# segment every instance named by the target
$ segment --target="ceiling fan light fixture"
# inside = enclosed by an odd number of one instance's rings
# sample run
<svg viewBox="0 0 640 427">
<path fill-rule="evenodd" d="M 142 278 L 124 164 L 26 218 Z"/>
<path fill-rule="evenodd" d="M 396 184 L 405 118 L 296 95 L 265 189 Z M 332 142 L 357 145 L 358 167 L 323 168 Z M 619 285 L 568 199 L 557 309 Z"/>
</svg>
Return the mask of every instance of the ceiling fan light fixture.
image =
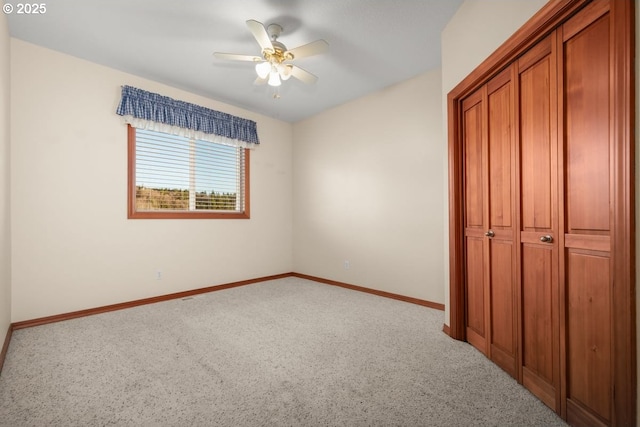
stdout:
<svg viewBox="0 0 640 427">
<path fill-rule="evenodd" d="M 269 76 L 268 85 L 275 87 L 280 86 L 281 82 L 279 74 L 277 71 L 272 70 L 272 71 Z"/>
<path fill-rule="evenodd" d="M 256 63 L 255 69 L 258 76 L 262 79 L 264 79 L 268 77 L 271 70 L 271 65 L 270 63 L 265 61 L 266 62 L 261 62 L 257 64 Z"/>
<path fill-rule="evenodd" d="M 285 81 L 289 79 L 291 77 L 292 73 L 292 67 L 291 65 L 287 65 L 279 64 L 278 67 L 278 72 L 281 79 L 281 80 Z"/>
</svg>

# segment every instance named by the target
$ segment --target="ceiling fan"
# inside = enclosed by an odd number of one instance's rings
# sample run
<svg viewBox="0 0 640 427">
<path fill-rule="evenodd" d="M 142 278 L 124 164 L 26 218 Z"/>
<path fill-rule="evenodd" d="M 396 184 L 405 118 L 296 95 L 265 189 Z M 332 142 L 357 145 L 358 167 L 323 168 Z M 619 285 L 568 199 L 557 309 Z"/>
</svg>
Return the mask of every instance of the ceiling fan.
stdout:
<svg viewBox="0 0 640 427">
<path fill-rule="evenodd" d="M 318 77 L 307 71 L 288 62 L 299 58 L 306 57 L 326 52 L 329 46 L 325 40 L 319 40 L 288 50 L 286 46 L 278 40 L 283 28 L 277 24 L 271 24 L 267 27 L 255 20 L 247 20 L 246 24 L 261 48 L 261 56 L 255 56 L 238 54 L 215 52 L 214 57 L 221 59 L 254 62 L 256 72 L 258 76 L 254 83 L 259 84 L 267 83 L 271 86 L 280 86 L 282 81 L 288 80 L 292 76 L 305 83 L 311 84 L 317 81 Z"/>
</svg>

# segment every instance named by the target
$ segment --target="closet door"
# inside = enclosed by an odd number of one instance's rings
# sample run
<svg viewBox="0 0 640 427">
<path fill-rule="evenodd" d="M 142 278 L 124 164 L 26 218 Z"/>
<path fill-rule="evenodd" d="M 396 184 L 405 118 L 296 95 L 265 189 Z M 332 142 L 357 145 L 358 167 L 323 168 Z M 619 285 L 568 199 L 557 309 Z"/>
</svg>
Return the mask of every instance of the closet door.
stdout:
<svg viewBox="0 0 640 427">
<path fill-rule="evenodd" d="M 514 242 L 516 225 L 515 180 L 515 131 L 513 126 L 515 98 L 512 71 L 512 66 L 495 77 L 463 102 L 465 165 L 465 221 L 467 320 L 467 338 L 469 342 L 494 361 L 512 376 L 517 377 L 516 285 L 516 251 Z"/>
<path fill-rule="evenodd" d="M 610 126 L 611 86 L 610 65 L 610 36 L 608 2 L 596 2 L 586 8 L 562 26 L 562 55 L 565 140 L 565 167 L 566 233 L 564 241 L 565 268 L 564 273 L 565 298 L 566 386 L 567 420 L 574 425 L 610 425 L 616 422 L 612 416 L 613 399 L 612 330 L 612 300 L 613 290 L 611 259 L 612 165 L 613 143 Z"/>
<path fill-rule="evenodd" d="M 519 272 L 521 291 L 521 354 L 522 383 L 551 408 L 559 412 L 560 398 L 559 318 L 558 249 L 559 224 L 558 191 L 557 84 L 555 31 L 518 59 L 520 162 L 520 204 L 521 210 L 520 233 L 520 259 Z"/>
<path fill-rule="evenodd" d="M 463 138 L 465 157 L 464 164 L 465 254 L 465 293 L 467 297 L 466 312 L 466 334 L 468 342 L 488 357 L 488 342 L 489 272 L 486 266 L 488 262 L 488 242 L 485 236 L 488 226 L 486 211 L 488 207 L 486 188 L 487 177 L 486 122 L 486 100 L 486 90 L 484 86 L 462 102 L 463 110 L 462 114 L 463 126 Z"/>
<path fill-rule="evenodd" d="M 636 307 L 635 274 L 636 270 L 634 98 L 634 0 L 556 0 L 548 2 L 532 19 L 448 94 L 449 148 L 450 328 L 444 328 L 454 339 L 465 339 L 493 360 L 572 425 L 599 426 L 636 425 L 637 390 Z"/>
<path fill-rule="evenodd" d="M 486 84 L 487 95 L 488 193 L 488 236 L 489 306 L 489 357 L 513 377 L 518 378 L 517 359 L 516 294 L 517 287 L 515 234 L 516 229 L 516 182 L 515 165 L 516 161 L 514 117 L 515 103 L 515 94 L 512 73 L 515 67 L 509 67 Z"/>
</svg>

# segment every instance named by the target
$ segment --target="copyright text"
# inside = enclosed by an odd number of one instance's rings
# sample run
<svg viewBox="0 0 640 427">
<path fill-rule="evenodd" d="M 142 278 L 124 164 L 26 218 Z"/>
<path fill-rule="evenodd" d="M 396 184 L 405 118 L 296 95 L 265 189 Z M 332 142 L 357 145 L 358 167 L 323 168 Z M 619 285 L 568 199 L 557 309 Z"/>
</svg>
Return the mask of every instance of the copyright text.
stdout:
<svg viewBox="0 0 640 427">
<path fill-rule="evenodd" d="M 13 4 L 9 3 L 5 3 L 2 8 L 3 12 L 8 15 L 13 13 L 18 14 L 32 15 L 45 14 L 47 10 L 46 3 L 19 3 Z"/>
</svg>

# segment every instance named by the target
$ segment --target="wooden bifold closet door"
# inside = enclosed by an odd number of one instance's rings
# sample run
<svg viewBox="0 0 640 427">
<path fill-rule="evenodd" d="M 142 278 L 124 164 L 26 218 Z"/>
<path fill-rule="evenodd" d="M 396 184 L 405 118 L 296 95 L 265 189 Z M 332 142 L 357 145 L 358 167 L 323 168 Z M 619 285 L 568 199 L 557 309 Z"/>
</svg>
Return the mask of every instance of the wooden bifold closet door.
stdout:
<svg viewBox="0 0 640 427">
<path fill-rule="evenodd" d="M 559 238 L 561 226 L 559 203 L 559 163 L 557 85 L 558 74 L 556 52 L 557 32 L 554 31 L 515 62 L 518 75 L 519 134 L 520 166 L 519 180 L 521 190 L 519 204 L 521 211 L 519 226 L 519 286 L 521 290 L 520 323 L 522 356 L 521 361 L 521 379 L 524 385 L 555 411 L 560 408 L 559 297 Z"/>
<path fill-rule="evenodd" d="M 555 31 L 528 52 L 462 102 L 462 135 L 464 142 L 464 168 L 466 291 L 466 337 L 469 342 L 527 387 L 550 407 L 557 409 L 559 384 L 558 263 L 557 149 L 556 100 L 555 35 Z"/>
<path fill-rule="evenodd" d="M 572 425 L 606 426 L 635 424 L 636 389 L 634 272 L 633 169 L 632 43 L 633 37 L 632 0 L 554 0 L 541 11 L 527 27 L 512 37 L 521 43 L 511 50 L 502 49 L 488 59 L 483 81 L 474 73 L 449 94 L 450 171 L 451 337 L 466 340 L 511 375 Z"/>
<path fill-rule="evenodd" d="M 611 231 L 613 207 L 610 202 L 613 181 L 612 162 L 616 141 L 611 138 L 610 107 L 610 20 L 606 2 L 594 2 L 563 25 L 561 31 L 563 80 L 564 163 L 565 182 L 563 187 L 565 204 L 564 245 L 564 311 L 563 322 L 566 367 L 565 371 L 567 414 L 569 420 L 589 425 L 608 424 L 613 421 L 611 400 L 613 396 L 612 331 L 611 311 L 616 308 L 612 305 L 611 254 Z"/>
<path fill-rule="evenodd" d="M 514 128 L 512 124 L 514 117 L 514 92 L 511 69 L 507 69 L 463 101 L 463 116 L 465 164 L 465 222 L 467 315 L 466 334 L 469 342 L 515 377 L 517 368 L 516 357 L 517 340 L 516 329 L 516 253 L 515 249 L 516 199 Z"/>
</svg>

